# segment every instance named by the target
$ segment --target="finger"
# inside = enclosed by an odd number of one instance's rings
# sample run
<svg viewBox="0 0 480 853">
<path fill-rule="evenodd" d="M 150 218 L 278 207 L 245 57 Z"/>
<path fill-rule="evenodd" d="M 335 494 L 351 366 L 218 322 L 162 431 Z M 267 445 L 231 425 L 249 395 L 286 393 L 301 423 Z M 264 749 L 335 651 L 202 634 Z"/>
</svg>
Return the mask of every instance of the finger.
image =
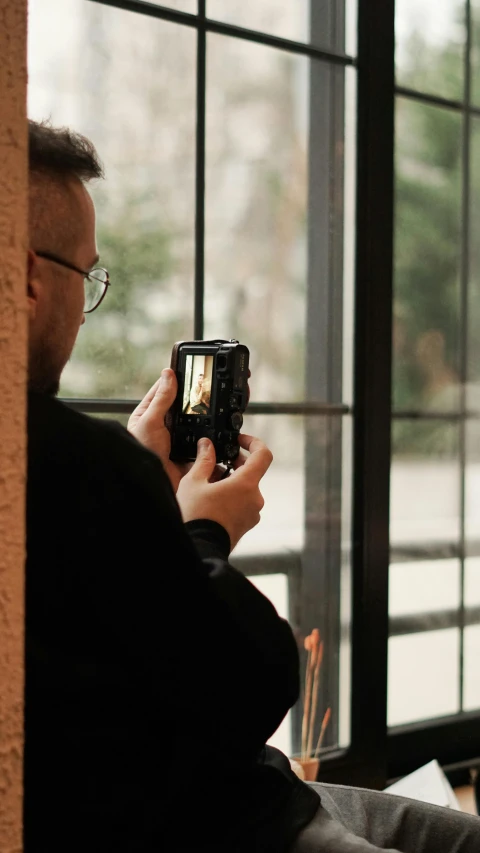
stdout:
<svg viewBox="0 0 480 853">
<path fill-rule="evenodd" d="M 233 469 L 235 470 L 243 466 L 251 454 L 242 449 L 240 449 L 239 454 L 236 458 L 233 463 Z M 248 442 L 254 437 L 243 434 L 239 434 L 239 444 L 242 446 L 243 442 L 240 440 L 243 436 Z M 254 439 L 257 441 L 259 439 Z"/>
<path fill-rule="evenodd" d="M 251 455 L 259 451 L 264 450 L 271 454 L 271 452 L 265 443 L 258 438 L 253 436 L 242 433 L 238 434 L 238 442 L 241 448 L 246 451 Z"/>
<path fill-rule="evenodd" d="M 233 462 L 232 466 L 234 471 L 235 470 L 236 470 L 244 465 L 248 457 L 248 456 L 244 451 L 240 450 L 239 454 Z"/>
<path fill-rule="evenodd" d="M 153 395 L 147 405 L 149 414 L 159 419 L 163 419 L 175 400 L 177 389 L 176 377 L 174 371 L 169 368 L 163 370 L 157 383 L 152 388 L 149 394 L 153 391 Z"/>
<path fill-rule="evenodd" d="M 163 371 L 161 376 L 157 380 L 134 410 L 129 419 L 129 426 L 133 425 L 145 414 L 158 391 L 162 380 L 162 376 L 166 371 L 170 372 L 169 367 Z"/>
<path fill-rule="evenodd" d="M 132 413 L 131 418 L 138 417 L 145 412 L 154 396 L 161 380 L 161 376 L 159 378 L 144 397 Z"/>
<path fill-rule="evenodd" d="M 162 376 L 160 376 L 144 397 L 140 405 L 144 404 L 147 406 L 153 399 L 161 381 Z"/>
<path fill-rule="evenodd" d="M 267 446 L 259 438 L 244 434 L 239 434 L 239 445 L 250 454 L 244 463 L 243 467 L 254 473 L 260 478 L 264 475 L 270 466 L 273 460 L 273 455 Z"/>
<path fill-rule="evenodd" d="M 210 480 L 216 468 L 216 453 L 212 442 L 206 438 L 201 438 L 197 444 L 197 457 L 188 475 L 191 479 L 200 480 Z"/>
</svg>

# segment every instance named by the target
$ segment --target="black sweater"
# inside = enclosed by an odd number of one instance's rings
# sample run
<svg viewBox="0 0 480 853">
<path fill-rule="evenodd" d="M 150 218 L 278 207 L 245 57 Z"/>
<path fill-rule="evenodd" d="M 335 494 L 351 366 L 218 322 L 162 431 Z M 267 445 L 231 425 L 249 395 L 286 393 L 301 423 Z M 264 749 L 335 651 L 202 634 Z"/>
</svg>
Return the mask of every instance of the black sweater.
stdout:
<svg viewBox="0 0 480 853">
<path fill-rule="evenodd" d="M 25 853 L 200 851 L 230 853 L 284 851 L 317 810 L 319 798 L 291 772 L 285 756 L 264 746 L 300 692 L 298 655 L 291 629 L 259 591 L 228 563 L 229 539 L 225 530 L 210 520 L 183 524 L 178 505 L 161 462 L 117 424 L 89 418 L 44 395 L 29 394 L 28 426 L 25 741 Z"/>
</svg>

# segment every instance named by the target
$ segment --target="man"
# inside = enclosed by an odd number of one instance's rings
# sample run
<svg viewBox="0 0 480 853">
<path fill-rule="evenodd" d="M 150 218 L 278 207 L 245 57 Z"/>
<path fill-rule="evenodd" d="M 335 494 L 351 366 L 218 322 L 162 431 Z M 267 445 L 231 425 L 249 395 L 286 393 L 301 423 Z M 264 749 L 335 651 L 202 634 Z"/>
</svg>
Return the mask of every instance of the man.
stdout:
<svg viewBox="0 0 480 853">
<path fill-rule="evenodd" d="M 190 411 L 203 415 L 209 414 L 209 407 L 210 397 L 207 383 L 204 378 L 204 373 L 199 373 L 196 382 L 192 387 L 190 395 Z"/>
<path fill-rule="evenodd" d="M 197 381 L 192 384 L 190 395 L 190 408 L 197 404 L 201 401 L 203 388 L 204 374 L 200 372 L 197 377 Z"/>
<path fill-rule="evenodd" d="M 166 369 L 129 420 L 129 430 L 76 413 L 55 399 L 60 377 L 87 313 L 99 305 L 109 286 L 107 271 L 97 270 L 94 206 L 84 184 L 103 173 L 92 145 L 80 136 L 30 122 L 30 240 L 27 289 L 30 321 L 26 605 L 25 780 L 25 853 L 180 851 L 218 853 L 284 853 L 374 851 L 370 842 L 404 851 L 473 851 L 476 846 L 476 819 L 414 805 L 398 798 L 330 786 L 307 786 L 294 776 L 284 755 L 264 746 L 299 694 L 299 663 L 292 632 L 267 600 L 227 562 L 230 550 L 258 521 L 263 502 L 258 486 L 272 459 L 269 450 L 257 438 L 242 436 L 243 457 L 228 480 L 215 479 L 215 453 L 209 440 L 199 443 L 197 460 L 186 474 L 169 460 L 170 441 L 163 419 L 177 392 L 173 371 Z"/>
</svg>

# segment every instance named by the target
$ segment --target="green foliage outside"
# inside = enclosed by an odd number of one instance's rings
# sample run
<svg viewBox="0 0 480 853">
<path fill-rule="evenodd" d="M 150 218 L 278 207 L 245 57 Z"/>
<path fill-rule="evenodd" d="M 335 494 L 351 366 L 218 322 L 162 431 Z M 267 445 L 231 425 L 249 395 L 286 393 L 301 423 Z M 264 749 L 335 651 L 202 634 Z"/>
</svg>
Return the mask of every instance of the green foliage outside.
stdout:
<svg viewBox="0 0 480 853">
<path fill-rule="evenodd" d="M 393 407 L 395 411 L 459 412 L 461 403 L 462 356 L 465 334 L 461 300 L 462 216 L 462 194 L 463 118 L 460 112 L 398 97 L 396 116 L 396 184 L 395 283 L 393 354 Z M 463 64 L 459 60 L 459 45 L 453 41 L 440 50 L 430 47 L 420 33 L 412 39 L 409 71 L 402 73 L 401 84 L 422 91 L 432 91 L 432 80 L 453 96 L 463 92 Z M 470 223 L 471 239 L 468 319 L 469 374 L 466 388 L 476 385 L 480 372 L 480 359 L 478 263 L 479 206 L 477 201 L 480 182 L 478 127 L 474 119 L 471 137 Z M 458 455 L 459 430 L 450 423 L 438 421 L 399 420 L 393 425 L 393 454 L 450 457 Z"/>
</svg>

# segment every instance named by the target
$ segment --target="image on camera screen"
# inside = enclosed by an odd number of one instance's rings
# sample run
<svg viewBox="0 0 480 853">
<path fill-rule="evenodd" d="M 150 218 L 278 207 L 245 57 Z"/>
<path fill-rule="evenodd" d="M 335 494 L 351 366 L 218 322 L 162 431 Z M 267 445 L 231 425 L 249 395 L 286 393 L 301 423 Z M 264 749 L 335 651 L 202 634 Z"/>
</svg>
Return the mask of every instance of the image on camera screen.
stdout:
<svg viewBox="0 0 480 853">
<path fill-rule="evenodd" d="M 211 392 L 212 378 L 214 355 L 186 355 L 185 376 L 182 413 L 187 414 L 193 414 L 203 416 L 210 416 Z"/>
</svg>

